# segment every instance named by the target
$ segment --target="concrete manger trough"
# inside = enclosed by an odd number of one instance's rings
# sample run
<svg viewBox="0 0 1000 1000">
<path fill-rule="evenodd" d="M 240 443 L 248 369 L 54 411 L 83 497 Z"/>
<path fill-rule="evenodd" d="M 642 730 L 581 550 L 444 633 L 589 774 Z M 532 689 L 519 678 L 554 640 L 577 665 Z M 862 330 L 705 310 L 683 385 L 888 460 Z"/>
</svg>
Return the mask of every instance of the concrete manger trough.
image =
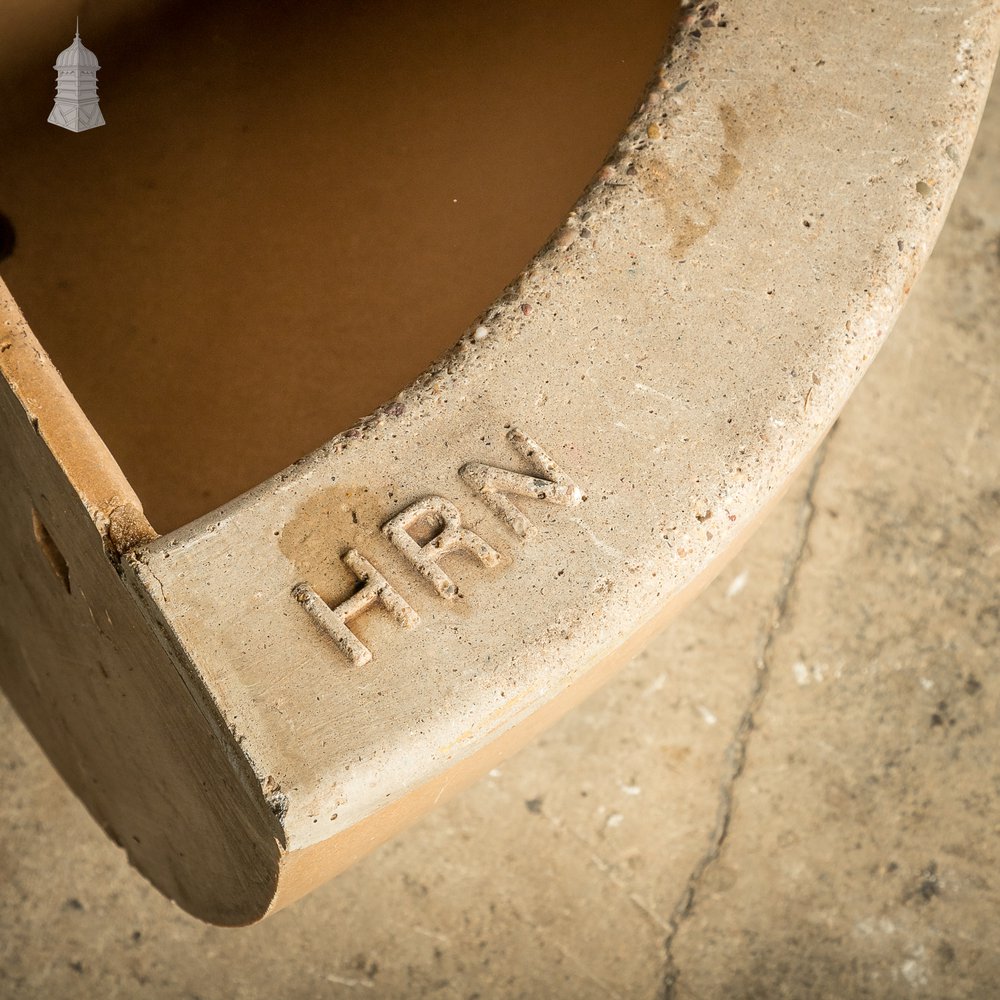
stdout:
<svg viewBox="0 0 1000 1000">
<path fill-rule="evenodd" d="M 3 471 L 0 583 L 0 682 L 58 770 L 135 865 L 172 900 L 207 921 L 249 923 L 300 897 L 489 768 L 589 693 L 687 602 L 737 548 L 832 424 L 889 330 L 944 221 L 988 92 L 1000 27 L 997 4 L 968 0 L 941 9 L 897 3 L 849 10 L 730 1 L 682 8 L 678 30 L 636 115 L 566 221 L 523 273 L 437 363 L 374 413 L 236 499 L 160 536 L 148 522 L 142 502 L 33 335 L 12 296 L 0 285 L 0 447 Z"/>
</svg>

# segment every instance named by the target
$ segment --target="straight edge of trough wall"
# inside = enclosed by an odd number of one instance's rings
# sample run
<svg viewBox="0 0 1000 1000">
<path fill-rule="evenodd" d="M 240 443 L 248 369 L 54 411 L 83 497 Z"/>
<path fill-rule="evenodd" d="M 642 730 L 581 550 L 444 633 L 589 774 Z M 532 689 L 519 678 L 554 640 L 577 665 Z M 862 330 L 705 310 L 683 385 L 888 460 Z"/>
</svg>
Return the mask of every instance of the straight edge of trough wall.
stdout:
<svg viewBox="0 0 1000 1000">
<path fill-rule="evenodd" d="M 657 81 L 609 160 L 555 238 L 447 356 L 385 407 L 261 486 L 188 526 L 156 539 L 125 479 L 25 327 L 19 364 L 0 352 L 0 366 L 80 496 L 146 616 L 232 735 L 234 755 L 250 765 L 283 833 L 273 910 L 304 894 L 513 750 L 599 683 L 692 595 L 735 549 L 834 420 L 888 332 L 944 221 L 985 103 L 998 44 L 998 3 L 973 0 L 947 10 L 894 5 L 825 11 L 735 2 L 686 7 Z M 463 523 L 501 554 L 494 572 L 456 555 L 441 563 L 459 582 L 467 608 L 440 599 L 384 537 L 380 526 L 414 502 L 434 495 L 461 509 Z M 523 473 L 533 469 L 506 436 L 512 426 L 533 437 L 588 498 L 575 509 L 517 500 L 538 530 L 535 540 L 519 541 L 457 474 L 469 461 Z M 370 559 L 422 618 L 412 633 L 375 614 L 351 623 L 374 653 L 371 664 L 353 668 L 293 597 L 302 582 L 333 606 L 357 583 L 340 559 L 351 546 Z M 25 396 L 27 350 L 41 361 L 44 391 Z M 261 917 L 257 902 L 232 923 Z M 18 315 L 8 297 L 0 301 L 5 318 Z"/>
<path fill-rule="evenodd" d="M 141 502 L 105 443 L 90 422 L 28 325 L 5 283 L 0 279 L 0 372 L 24 408 L 26 416 L 62 469 L 111 551 L 119 553 L 140 542 L 154 539 L 158 536 L 145 517 Z"/>
<path fill-rule="evenodd" d="M 120 551 L 142 539 L 155 537 L 128 482 L 35 339 L 6 288 L 0 287 L 0 500 L 0 686 L 55 768 L 105 831 L 164 893 L 211 922 L 239 924 L 265 909 L 275 892 L 283 833 L 208 692 L 167 633 L 162 632 L 123 582 Z"/>
</svg>

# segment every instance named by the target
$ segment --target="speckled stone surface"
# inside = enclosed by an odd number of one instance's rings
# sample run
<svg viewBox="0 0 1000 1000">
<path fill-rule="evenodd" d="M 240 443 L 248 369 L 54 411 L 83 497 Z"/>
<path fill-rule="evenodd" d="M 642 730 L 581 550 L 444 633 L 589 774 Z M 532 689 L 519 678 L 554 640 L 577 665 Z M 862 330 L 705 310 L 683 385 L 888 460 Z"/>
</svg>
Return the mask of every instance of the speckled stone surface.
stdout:
<svg viewBox="0 0 1000 1000">
<path fill-rule="evenodd" d="M 1000 41 L 1000 0 L 914 7 L 902 1 L 842 10 L 811 4 L 791 11 L 776 0 L 685 4 L 675 37 L 632 121 L 566 220 L 527 268 L 437 364 L 368 417 L 237 499 L 158 538 L 102 447 L 8 297 L 0 296 L 4 463 L 19 471 L 1 522 L 2 687 L 64 778 L 134 865 L 188 911 L 223 924 L 248 924 L 295 901 L 489 770 L 593 691 L 688 603 L 743 543 L 821 441 L 884 342 L 942 225 L 975 133 Z M 61 589 L 37 554 L 47 535 L 65 564 Z M 719 724 L 724 715 L 702 700 L 696 717 Z M 274 353 L 297 351 L 292 335 L 273 338 Z M 778 611 L 789 592 L 778 571 Z"/>
<path fill-rule="evenodd" d="M 283 850 L 275 897 L 278 907 L 342 868 L 353 844 L 383 836 L 488 764 L 481 757 L 587 689 L 668 618 L 747 533 L 824 434 L 883 343 L 943 220 L 985 100 L 1000 26 L 996 3 L 968 0 L 964 6 L 911 9 L 906 3 L 859 9 L 845 31 L 842 12 L 816 8 L 789 19 L 765 4 L 698 5 L 683 12 L 679 34 L 644 104 L 562 230 L 444 360 L 375 414 L 243 497 L 125 555 L 125 577 L 220 717 L 280 817 Z M 510 439 L 512 429 L 531 437 L 575 484 L 576 506 L 519 501 L 538 532 L 523 539 L 462 476 L 469 463 L 525 473 L 532 462 Z M 411 630 L 389 614 L 358 616 L 353 626 L 373 661 L 358 671 L 295 599 L 303 582 L 331 607 L 347 599 L 358 581 L 342 557 L 351 548 L 372 564 L 413 611 Z M 481 550 L 463 544 L 443 564 L 453 599 L 429 584 L 385 526 L 425 502 L 443 504 Z"/>
<path fill-rule="evenodd" d="M 989 998 L 1000 980 L 1000 885 L 1000 677 L 997 672 L 1000 523 L 1000 344 L 1000 103 L 994 98 L 944 234 L 892 337 L 821 451 L 740 556 L 693 607 L 607 687 L 529 748 L 334 882 L 260 926 L 239 932 L 209 928 L 182 914 L 132 871 L 62 783 L 5 704 L 0 711 L 0 996 L 14 998 L 148 997 L 153 998 L 477 997 L 820 998 Z"/>
</svg>

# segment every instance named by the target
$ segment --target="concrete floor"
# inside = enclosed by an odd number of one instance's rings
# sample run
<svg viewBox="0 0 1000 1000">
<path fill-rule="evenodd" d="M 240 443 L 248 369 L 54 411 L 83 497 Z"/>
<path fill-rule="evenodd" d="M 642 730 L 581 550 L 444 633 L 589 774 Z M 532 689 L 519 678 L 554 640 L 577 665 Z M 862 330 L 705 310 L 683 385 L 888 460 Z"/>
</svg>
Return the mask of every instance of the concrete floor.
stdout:
<svg viewBox="0 0 1000 1000">
<path fill-rule="evenodd" d="M 5 703 L 0 711 L 0 997 L 296 998 L 356 997 L 939 998 L 988 998 L 1000 992 L 1000 424 L 1000 96 L 995 94 L 950 220 L 900 324 L 815 461 L 740 556 L 694 606 L 602 692 L 512 761 L 304 902 L 253 929 L 234 931 L 204 927 L 171 906 L 134 873 L 60 782 Z"/>
</svg>

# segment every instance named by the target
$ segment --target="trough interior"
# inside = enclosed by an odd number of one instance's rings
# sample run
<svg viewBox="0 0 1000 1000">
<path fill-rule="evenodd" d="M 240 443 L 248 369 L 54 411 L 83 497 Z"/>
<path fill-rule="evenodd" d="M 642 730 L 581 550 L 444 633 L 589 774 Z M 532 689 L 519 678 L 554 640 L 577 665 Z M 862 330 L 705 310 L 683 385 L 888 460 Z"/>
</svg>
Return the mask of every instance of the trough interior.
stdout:
<svg viewBox="0 0 1000 1000">
<path fill-rule="evenodd" d="M 504 4 L 369 2 L 316 4 L 275 0 L 227 2 L 4 0 L 0 21 L 0 206 L 10 231 L 0 269 L 29 323 L 131 482 L 158 532 L 176 528 L 264 480 L 395 395 L 445 350 L 516 275 L 564 218 L 614 144 L 644 91 L 669 33 L 675 9 L 665 0 L 627 0 L 611 5 L 590 0 L 510 0 Z M 97 54 L 104 127 L 76 134 L 46 123 L 54 92 L 56 54 L 70 43 L 78 10 L 82 41 Z"/>
</svg>

